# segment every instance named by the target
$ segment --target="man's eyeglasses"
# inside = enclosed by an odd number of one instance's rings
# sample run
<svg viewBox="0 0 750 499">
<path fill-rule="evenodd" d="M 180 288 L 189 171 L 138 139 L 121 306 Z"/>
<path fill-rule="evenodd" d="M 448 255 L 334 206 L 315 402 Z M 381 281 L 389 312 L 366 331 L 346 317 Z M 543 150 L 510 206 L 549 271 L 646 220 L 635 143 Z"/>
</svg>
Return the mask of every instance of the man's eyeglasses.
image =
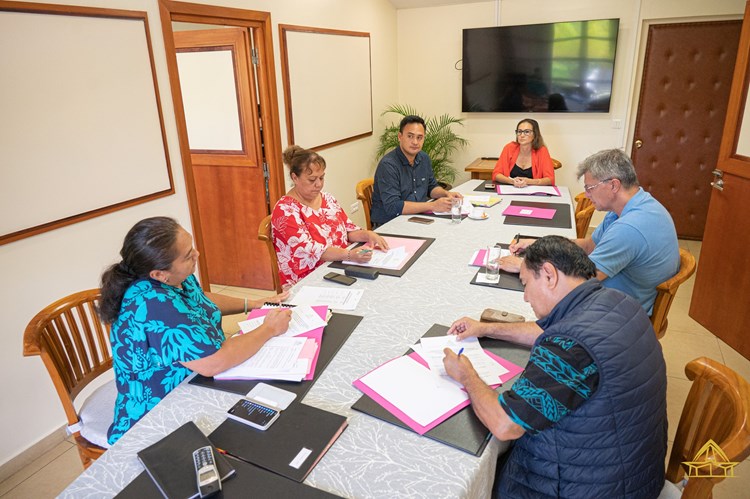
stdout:
<svg viewBox="0 0 750 499">
<path fill-rule="evenodd" d="M 605 179 L 595 184 L 589 186 L 589 185 L 584 184 L 584 190 L 588 193 L 589 193 L 595 188 L 605 182 L 607 182 L 613 180 L 613 179 L 609 178 L 611 179 Z"/>
<path fill-rule="evenodd" d="M 533 133 L 533 130 L 531 129 L 518 129 L 516 130 L 515 131 L 516 135 L 529 135 Z"/>
</svg>

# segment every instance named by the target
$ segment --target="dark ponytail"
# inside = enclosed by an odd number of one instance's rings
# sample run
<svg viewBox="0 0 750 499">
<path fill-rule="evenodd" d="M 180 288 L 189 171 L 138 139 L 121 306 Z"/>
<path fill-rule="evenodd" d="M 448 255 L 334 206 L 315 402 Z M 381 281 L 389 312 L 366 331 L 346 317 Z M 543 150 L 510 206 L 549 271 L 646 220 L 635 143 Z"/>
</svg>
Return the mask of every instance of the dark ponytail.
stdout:
<svg viewBox="0 0 750 499">
<path fill-rule="evenodd" d="M 119 314 L 123 297 L 126 291 L 136 280 L 147 277 L 154 270 L 168 270 L 176 258 L 176 240 L 181 226 L 173 219 L 166 217 L 154 217 L 139 221 L 126 235 L 120 253 L 122 260 L 108 268 L 101 276 L 101 298 L 98 310 L 100 318 L 106 323 L 111 324 L 116 320 Z"/>
</svg>

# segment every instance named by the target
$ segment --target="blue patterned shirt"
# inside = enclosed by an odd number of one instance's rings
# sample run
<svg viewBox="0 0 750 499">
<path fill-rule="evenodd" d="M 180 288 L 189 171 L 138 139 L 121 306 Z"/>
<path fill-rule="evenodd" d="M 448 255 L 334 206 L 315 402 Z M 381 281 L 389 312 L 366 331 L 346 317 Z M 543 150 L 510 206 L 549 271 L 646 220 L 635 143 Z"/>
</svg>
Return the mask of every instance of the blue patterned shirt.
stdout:
<svg viewBox="0 0 750 499">
<path fill-rule="evenodd" d="M 508 416 L 530 434 L 535 434 L 553 425 L 592 397 L 598 385 L 599 376 L 598 369 L 589 353 L 572 338 L 550 337 L 543 339 L 532 348 L 530 360 L 524 372 L 511 388 L 499 396 L 499 401 Z"/>
<path fill-rule="evenodd" d="M 221 325 L 221 312 L 205 295 L 195 277 L 191 275 L 182 284 L 182 289 L 150 279 L 136 280 L 125 292 L 118 317 L 112 324 L 110 335 L 116 384 L 118 393 L 115 405 L 114 421 L 108 432 L 108 442 L 113 444 L 163 398 L 192 372 L 180 363 L 195 360 L 214 354 L 221 346 L 225 338 Z"/>
</svg>

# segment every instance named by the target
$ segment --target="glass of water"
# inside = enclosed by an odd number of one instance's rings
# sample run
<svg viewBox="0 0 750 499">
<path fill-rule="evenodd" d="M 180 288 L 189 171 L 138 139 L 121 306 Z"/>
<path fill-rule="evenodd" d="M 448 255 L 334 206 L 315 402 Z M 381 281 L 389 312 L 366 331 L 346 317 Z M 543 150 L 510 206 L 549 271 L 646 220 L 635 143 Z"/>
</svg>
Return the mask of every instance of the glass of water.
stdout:
<svg viewBox="0 0 750 499">
<path fill-rule="evenodd" d="M 485 275 L 488 282 L 498 282 L 499 278 L 499 260 L 501 257 L 501 248 L 492 246 L 487 248 L 485 259 Z"/>
<path fill-rule="evenodd" d="M 456 224 L 461 222 L 461 212 L 463 201 L 461 198 L 451 198 L 451 222 Z"/>
</svg>

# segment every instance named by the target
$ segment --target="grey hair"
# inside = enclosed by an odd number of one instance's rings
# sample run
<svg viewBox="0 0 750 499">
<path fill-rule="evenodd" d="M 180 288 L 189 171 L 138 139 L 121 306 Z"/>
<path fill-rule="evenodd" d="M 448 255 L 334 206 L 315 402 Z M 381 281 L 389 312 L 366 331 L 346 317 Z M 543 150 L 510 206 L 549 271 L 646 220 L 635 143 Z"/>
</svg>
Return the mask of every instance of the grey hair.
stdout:
<svg viewBox="0 0 750 499">
<path fill-rule="evenodd" d="M 588 173 L 597 180 L 601 181 L 609 179 L 618 179 L 624 188 L 628 189 L 639 185 L 633 163 L 629 156 L 623 151 L 619 149 L 610 149 L 598 152 L 589 156 L 580 163 L 577 170 L 577 178 L 580 179 L 584 174 Z"/>
</svg>

